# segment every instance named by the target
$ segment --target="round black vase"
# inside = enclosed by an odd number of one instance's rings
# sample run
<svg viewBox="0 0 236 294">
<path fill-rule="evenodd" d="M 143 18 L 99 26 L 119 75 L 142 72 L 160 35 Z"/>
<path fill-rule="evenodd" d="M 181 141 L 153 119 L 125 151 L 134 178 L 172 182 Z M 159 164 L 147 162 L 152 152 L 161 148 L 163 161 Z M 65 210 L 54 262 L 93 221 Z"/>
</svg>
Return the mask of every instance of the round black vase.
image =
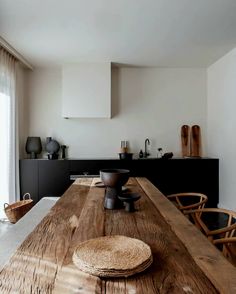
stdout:
<svg viewBox="0 0 236 294">
<path fill-rule="evenodd" d="M 49 160 L 53 160 L 58 159 L 58 152 L 60 148 L 60 147 L 59 143 L 55 140 L 51 139 L 51 137 L 47 137 L 46 142 L 47 142 L 46 145 L 46 150 L 48 153 L 48 158 Z"/>
</svg>

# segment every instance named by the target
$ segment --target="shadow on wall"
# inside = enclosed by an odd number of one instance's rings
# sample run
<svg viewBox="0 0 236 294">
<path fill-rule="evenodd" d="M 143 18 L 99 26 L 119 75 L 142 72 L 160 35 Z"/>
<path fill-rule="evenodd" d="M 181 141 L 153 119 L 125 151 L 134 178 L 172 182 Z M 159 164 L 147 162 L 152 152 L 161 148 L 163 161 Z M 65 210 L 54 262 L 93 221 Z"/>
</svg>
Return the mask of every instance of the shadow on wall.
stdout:
<svg viewBox="0 0 236 294">
<path fill-rule="evenodd" d="M 119 72 L 119 68 L 115 67 L 112 67 L 111 72 L 111 118 L 113 118 L 119 114 L 120 108 L 120 98 L 119 87 L 120 79 Z"/>
</svg>

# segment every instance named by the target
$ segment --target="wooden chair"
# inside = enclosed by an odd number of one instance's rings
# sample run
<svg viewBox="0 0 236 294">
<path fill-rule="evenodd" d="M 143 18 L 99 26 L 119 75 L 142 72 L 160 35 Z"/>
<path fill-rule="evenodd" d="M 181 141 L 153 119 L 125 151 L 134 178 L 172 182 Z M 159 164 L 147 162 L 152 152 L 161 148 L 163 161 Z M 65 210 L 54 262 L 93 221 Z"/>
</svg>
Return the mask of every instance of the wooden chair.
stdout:
<svg viewBox="0 0 236 294">
<path fill-rule="evenodd" d="M 222 245 L 222 252 L 227 259 L 235 266 L 236 266 L 236 237 L 231 237 L 229 238 L 224 238 L 213 240 L 213 244 L 217 246 L 218 248 L 218 245 Z"/>
<path fill-rule="evenodd" d="M 177 207 L 183 214 L 187 215 L 189 210 L 200 209 L 204 208 L 206 201 L 207 203 L 208 198 L 206 195 L 199 193 L 179 193 L 175 194 L 167 195 L 167 198 L 174 203 Z"/>
<path fill-rule="evenodd" d="M 201 230 L 207 237 L 216 247 L 222 251 L 223 255 L 229 259 L 233 264 L 236 260 L 236 212 L 230 210 L 215 208 L 203 208 L 205 209 L 189 210 L 187 213 L 193 216 L 195 221 L 197 225 Z"/>
</svg>

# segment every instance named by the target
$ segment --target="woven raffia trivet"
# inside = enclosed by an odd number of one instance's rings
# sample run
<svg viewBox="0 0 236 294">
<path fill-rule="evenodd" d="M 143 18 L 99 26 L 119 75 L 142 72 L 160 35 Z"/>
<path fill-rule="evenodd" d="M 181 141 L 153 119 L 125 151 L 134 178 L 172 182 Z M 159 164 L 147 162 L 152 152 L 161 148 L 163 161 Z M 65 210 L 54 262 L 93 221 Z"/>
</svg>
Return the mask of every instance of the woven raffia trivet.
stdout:
<svg viewBox="0 0 236 294">
<path fill-rule="evenodd" d="M 101 277 L 126 277 L 143 271 L 151 265 L 152 261 L 152 255 L 150 247 L 142 241 L 137 239 L 131 238 L 124 236 L 117 235 L 113 236 L 107 236 L 89 240 L 79 244 L 73 255 L 73 262 L 82 271 Z"/>
</svg>

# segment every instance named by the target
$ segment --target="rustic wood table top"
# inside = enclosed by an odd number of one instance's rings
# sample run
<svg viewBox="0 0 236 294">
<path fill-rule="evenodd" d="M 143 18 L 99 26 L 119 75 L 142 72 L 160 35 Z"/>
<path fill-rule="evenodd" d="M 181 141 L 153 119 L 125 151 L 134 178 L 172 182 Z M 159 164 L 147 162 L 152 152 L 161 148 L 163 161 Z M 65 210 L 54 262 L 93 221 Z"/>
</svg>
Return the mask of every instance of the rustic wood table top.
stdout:
<svg viewBox="0 0 236 294">
<path fill-rule="evenodd" d="M 236 293 L 236 270 L 210 242 L 168 201 L 164 195 L 145 178 L 131 178 L 126 186 L 132 191 L 139 193 L 142 197 L 136 204 L 137 211 L 129 213 L 124 210 L 107 210 L 103 209 L 104 188 L 94 187 L 99 178 L 90 179 L 77 179 L 55 205 L 48 214 L 24 241 L 0 273 L 0 293 L 136 293 L 143 293 L 147 294 L 158 293 Z M 110 279 L 102 279 L 79 271 L 72 263 L 72 255 L 77 245 L 81 242 L 89 239 L 106 235 L 116 235 L 118 234 L 140 239 L 149 244 L 152 250 L 154 261 L 150 268 L 142 273 L 128 278 Z"/>
</svg>

